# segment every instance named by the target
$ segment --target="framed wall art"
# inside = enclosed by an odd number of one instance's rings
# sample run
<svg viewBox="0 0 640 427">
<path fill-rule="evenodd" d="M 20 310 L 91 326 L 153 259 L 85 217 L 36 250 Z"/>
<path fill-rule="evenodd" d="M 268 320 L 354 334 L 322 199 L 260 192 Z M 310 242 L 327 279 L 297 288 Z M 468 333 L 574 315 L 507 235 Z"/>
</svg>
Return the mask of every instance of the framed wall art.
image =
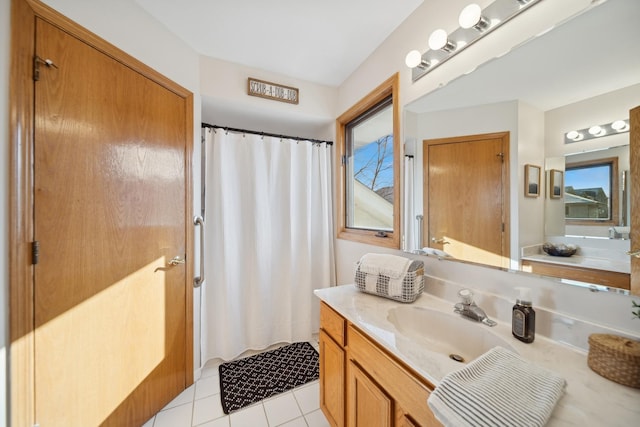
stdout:
<svg viewBox="0 0 640 427">
<path fill-rule="evenodd" d="M 563 197 L 563 186 L 564 188 L 563 179 L 563 170 L 550 169 L 550 182 L 549 184 L 550 198 L 555 199 L 559 199 Z"/>
<path fill-rule="evenodd" d="M 525 167 L 525 197 L 538 197 L 540 194 L 540 187 L 541 167 L 536 165 L 526 164 Z"/>
</svg>

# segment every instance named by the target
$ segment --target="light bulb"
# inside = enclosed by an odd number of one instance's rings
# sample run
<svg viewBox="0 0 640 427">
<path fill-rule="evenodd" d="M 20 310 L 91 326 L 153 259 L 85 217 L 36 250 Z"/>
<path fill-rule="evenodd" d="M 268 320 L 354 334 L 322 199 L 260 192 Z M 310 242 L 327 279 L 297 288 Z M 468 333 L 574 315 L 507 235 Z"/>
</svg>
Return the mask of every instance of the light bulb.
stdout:
<svg viewBox="0 0 640 427">
<path fill-rule="evenodd" d="M 567 133 L 566 136 L 567 138 L 572 140 L 575 141 L 582 139 L 582 134 L 574 130 Z"/>
<path fill-rule="evenodd" d="M 459 23 L 462 28 L 467 29 L 474 27 L 480 31 L 484 29 L 489 26 L 489 22 L 482 16 L 482 12 L 481 8 L 478 4 L 472 3 L 464 8 L 461 12 L 459 16 Z"/>
<path fill-rule="evenodd" d="M 455 49 L 455 44 L 448 40 L 447 32 L 443 29 L 438 29 L 433 31 L 429 38 L 428 44 L 431 49 L 436 50 L 442 49 L 446 51 L 450 52 Z"/>
<path fill-rule="evenodd" d="M 617 120 L 612 123 L 611 126 L 615 131 L 620 132 L 628 129 L 628 127 L 625 121 L 623 120 Z"/>
<path fill-rule="evenodd" d="M 605 131 L 604 130 L 601 126 L 597 125 L 590 127 L 588 130 L 589 133 L 594 136 L 600 136 L 604 135 Z"/>
<path fill-rule="evenodd" d="M 414 68 L 418 66 L 422 63 L 422 57 L 421 53 L 417 50 L 412 50 L 406 55 L 405 60 L 406 65 L 410 68 Z"/>
</svg>

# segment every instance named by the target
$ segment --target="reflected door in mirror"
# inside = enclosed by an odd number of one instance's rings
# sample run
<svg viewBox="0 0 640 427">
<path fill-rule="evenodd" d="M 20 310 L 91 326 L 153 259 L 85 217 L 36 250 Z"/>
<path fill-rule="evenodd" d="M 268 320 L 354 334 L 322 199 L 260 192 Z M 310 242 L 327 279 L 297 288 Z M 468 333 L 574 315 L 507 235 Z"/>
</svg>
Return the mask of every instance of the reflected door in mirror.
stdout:
<svg viewBox="0 0 640 427">
<path fill-rule="evenodd" d="M 495 133 L 424 141 L 424 188 L 427 192 L 424 196 L 424 211 L 426 215 L 425 240 L 432 247 L 443 251 L 457 259 L 482 263 L 493 266 L 507 268 L 509 258 L 508 235 L 508 184 L 509 133 Z"/>
</svg>

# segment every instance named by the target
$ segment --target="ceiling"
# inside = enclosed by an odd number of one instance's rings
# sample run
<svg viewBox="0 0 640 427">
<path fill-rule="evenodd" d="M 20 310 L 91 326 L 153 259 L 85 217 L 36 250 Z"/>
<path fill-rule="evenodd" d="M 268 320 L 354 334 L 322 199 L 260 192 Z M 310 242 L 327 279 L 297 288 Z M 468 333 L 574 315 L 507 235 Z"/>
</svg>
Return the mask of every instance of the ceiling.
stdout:
<svg viewBox="0 0 640 427">
<path fill-rule="evenodd" d="M 545 111 L 636 84 L 640 82 L 640 26 L 637 21 L 640 16 L 640 0 L 609 0 L 548 32 L 485 64 L 407 106 L 407 110 L 418 113 L 458 108 L 514 100 L 518 99 Z"/>
<path fill-rule="evenodd" d="M 133 0 L 200 54 L 211 57 L 280 74 L 311 82 L 335 87 L 340 85 L 424 0 L 417 0 L 241 0 L 194 0 L 186 1 L 164 0 Z"/>
</svg>

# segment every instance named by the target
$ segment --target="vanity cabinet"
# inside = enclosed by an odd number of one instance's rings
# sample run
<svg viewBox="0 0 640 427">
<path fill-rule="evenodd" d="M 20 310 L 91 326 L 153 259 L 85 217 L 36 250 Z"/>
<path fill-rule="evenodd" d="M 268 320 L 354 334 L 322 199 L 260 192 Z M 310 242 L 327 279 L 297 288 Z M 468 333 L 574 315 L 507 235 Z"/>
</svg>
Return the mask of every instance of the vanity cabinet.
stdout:
<svg viewBox="0 0 640 427">
<path fill-rule="evenodd" d="M 323 302 L 321 308 L 320 353 L 320 401 L 321 409 L 332 426 L 367 427 L 375 426 L 388 427 L 440 426 L 428 407 L 427 400 L 434 387 L 427 381 L 385 350 L 365 333 L 354 326 Z"/>
<path fill-rule="evenodd" d="M 346 323 L 344 319 L 324 303 L 321 303 L 320 315 L 319 352 L 320 376 L 319 380 L 320 388 L 320 406 L 325 416 L 331 425 L 335 427 L 345 427 L 345 373 L 346 369 L 345 333 Z"/>
</svg>

